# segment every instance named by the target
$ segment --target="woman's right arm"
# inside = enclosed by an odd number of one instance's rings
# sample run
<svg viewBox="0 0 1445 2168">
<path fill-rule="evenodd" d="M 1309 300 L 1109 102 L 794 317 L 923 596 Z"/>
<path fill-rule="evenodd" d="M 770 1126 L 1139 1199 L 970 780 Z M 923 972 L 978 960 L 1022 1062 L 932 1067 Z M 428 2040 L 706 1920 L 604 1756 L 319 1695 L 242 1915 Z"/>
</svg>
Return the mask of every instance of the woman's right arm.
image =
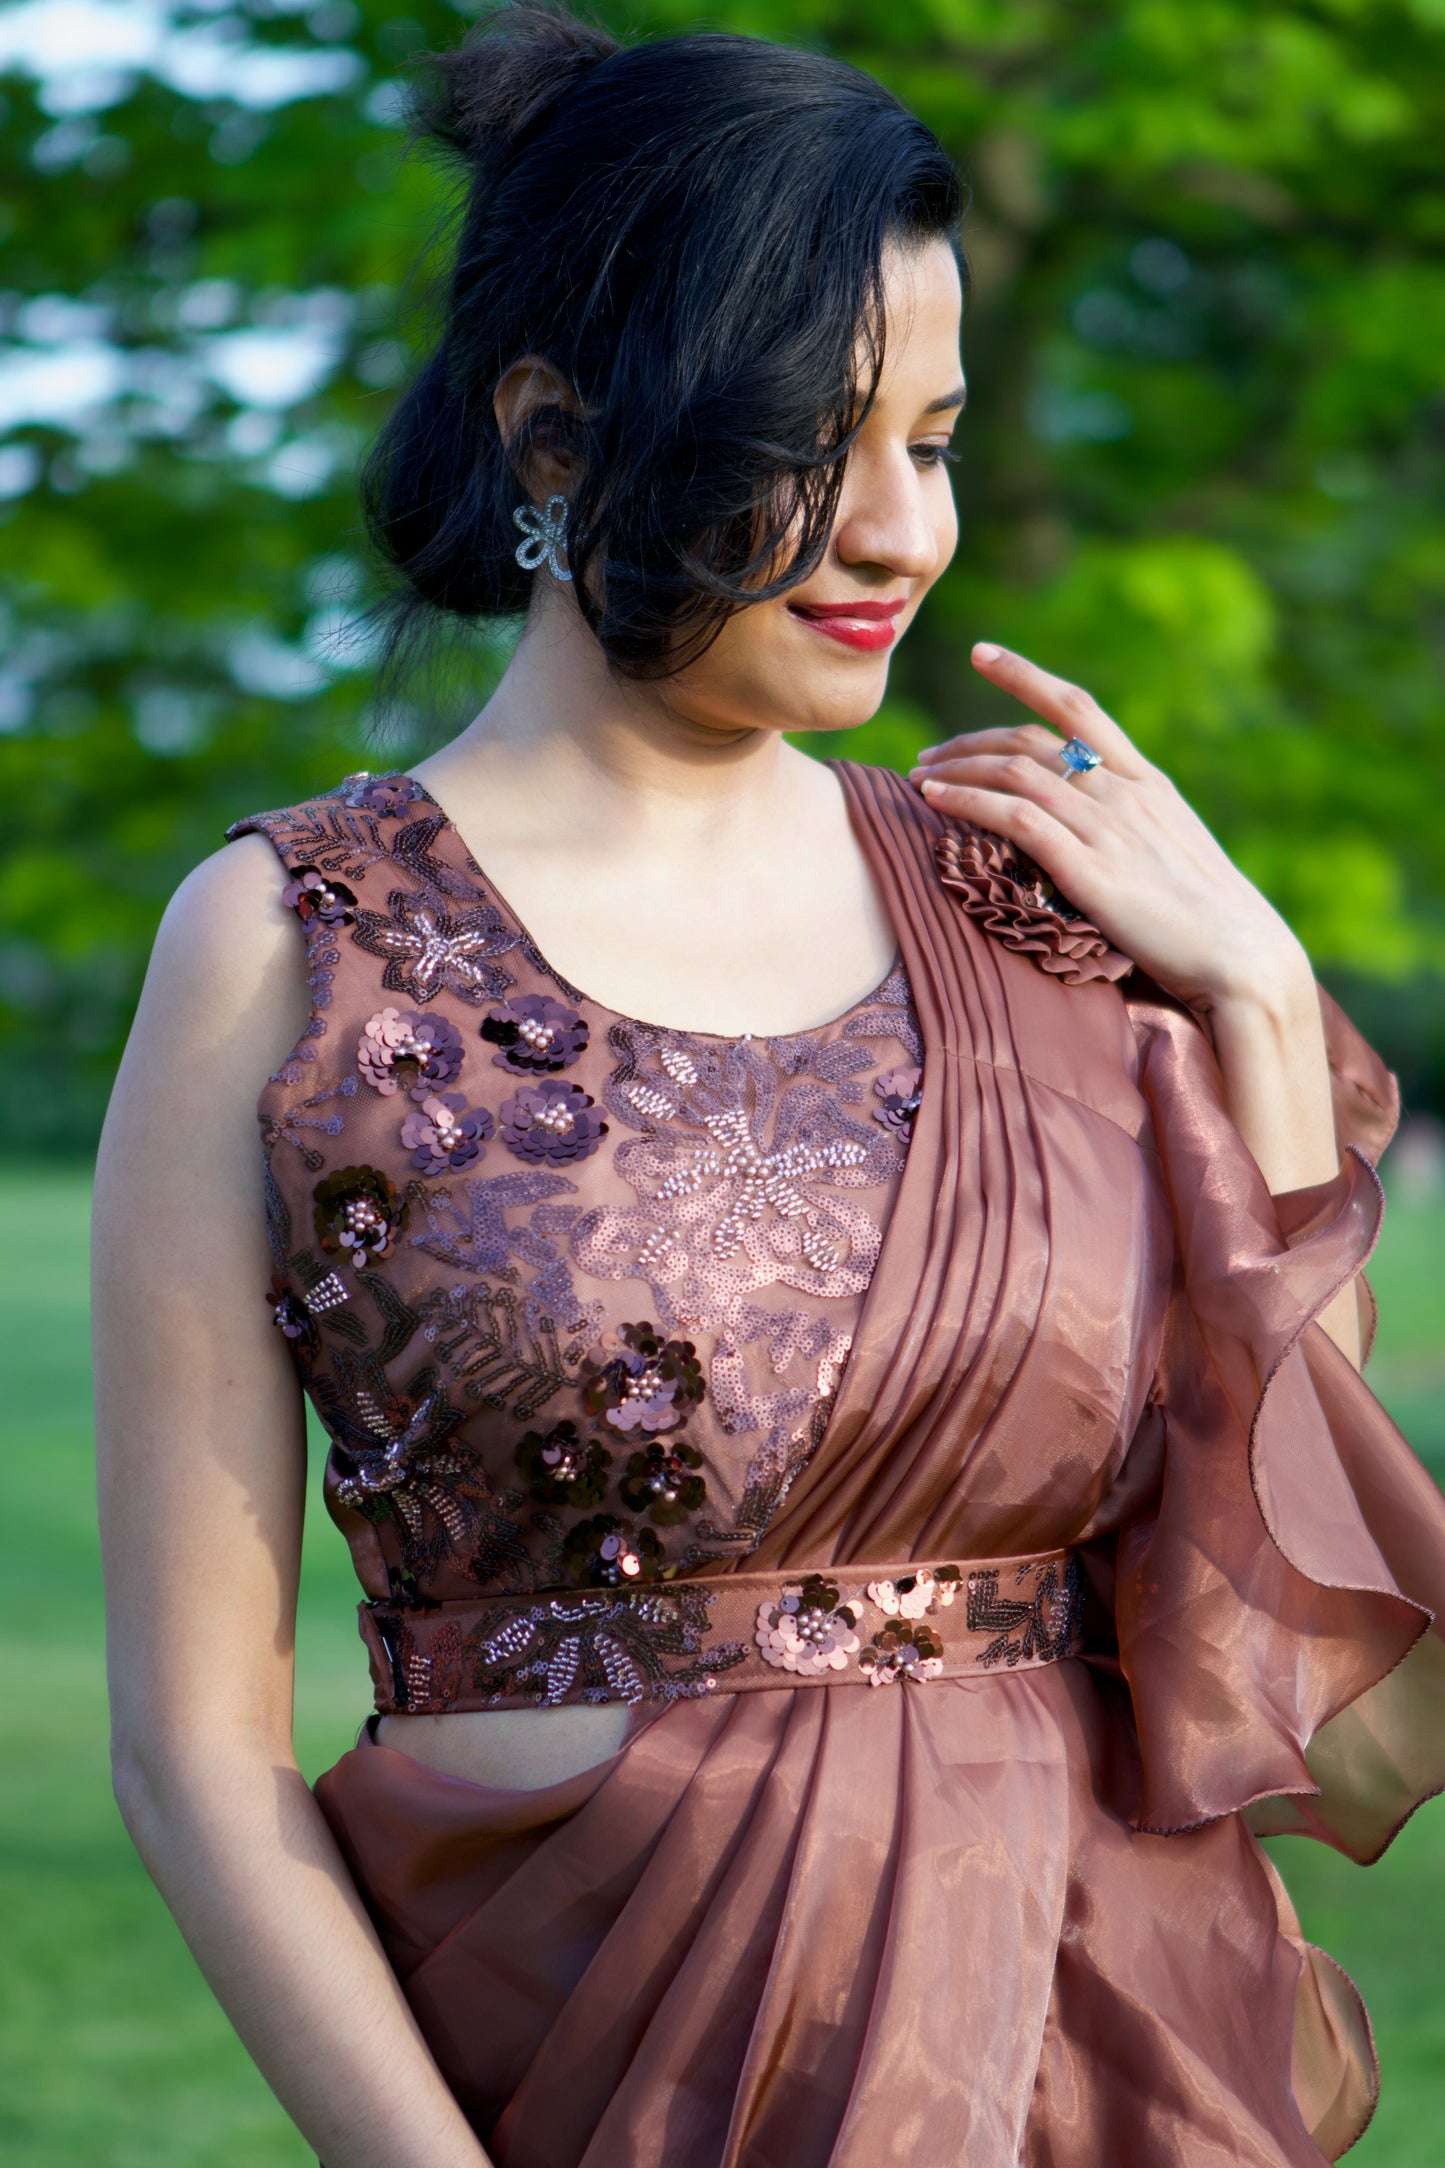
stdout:
<svg viewBox="0 0 1445 2168">
<path fill-rule="evenodd" d="M 93 1236 L 98 1453 L 116 1796 L 128 1831 L 210 1984 L 275 2093 L 328 2168 L 487 2168 L 487 2161 L 424 2043 L 322 1813 L 296 1763 L 292 1738 L 294 1627 L 305 1482 L 304 1410 L 295 1372 L 263 1299 L 269 1276 L 255 1102 L 259 1084 L 289 1053 L 309 1014 L 299 928 L 279 903 L 278 866 L 265 841 L 244 837 L 198 869 L 176 894 L 163 923 L 106 1122 L 97 1171 Z"/>
</svg>

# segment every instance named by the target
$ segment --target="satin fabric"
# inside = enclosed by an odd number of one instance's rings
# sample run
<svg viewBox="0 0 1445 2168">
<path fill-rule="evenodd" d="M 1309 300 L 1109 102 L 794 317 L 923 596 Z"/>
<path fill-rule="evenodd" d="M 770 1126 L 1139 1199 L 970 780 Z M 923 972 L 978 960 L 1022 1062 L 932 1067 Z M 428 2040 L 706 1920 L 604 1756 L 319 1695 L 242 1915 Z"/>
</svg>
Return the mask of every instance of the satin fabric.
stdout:
<svg viewBox="0 0 1445 2168">
<path fill-rule="evenodd" d="M 1031 1673 L 893 1688 L 808 1684 L 639 1711 L 627 1743 L 599 1767 L 533 1792 L 499 1790 L 435 1773 L 366 1737 L 316 1787 L 443 2071 L 500 2168 L 852 2168 L 937 2158 L 981 2167 L 1302 2167 L 1343 2153 L 1369 2117 L 1377 2081 L 1367 2020 L 1345 1975 L 1307 1945 L 1253 1830 L 1296 1827 L 1368 1860 L 1445 1775 L 1438 1612 L 1445 1583 L 1445 1504 L 1397 1431 L 1313 1318 L 1367 1261 L 1382 1206 L 1372 1164 L 1394 1124 L 1392 1080 L 1331 1004 L 1325 1003 L 1345 1167 L 1320 1190 L 1272 1200 L 1227 1115 L 1218 1071 L 1201 1027 L 1139 976 L 1069 985 L 973 924 L 938 880 L 932 851 L 942 825 L 897 776 L 840 763 L 851 814 L 895 923 L 924 1035 L 924 1089 L 908 1160 L 828 1428 L 747 1562 L 750 1570 L 1082 1548 L 1091 1591 L 1086 1654 Z"/>
</svg>

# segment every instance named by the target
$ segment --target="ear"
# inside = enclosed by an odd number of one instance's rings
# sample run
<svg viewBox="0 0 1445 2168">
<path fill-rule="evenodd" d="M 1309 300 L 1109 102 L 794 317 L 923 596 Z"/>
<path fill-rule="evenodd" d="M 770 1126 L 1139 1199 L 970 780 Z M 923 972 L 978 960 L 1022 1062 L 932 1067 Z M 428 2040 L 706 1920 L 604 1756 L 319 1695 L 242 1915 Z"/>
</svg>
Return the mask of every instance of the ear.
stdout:
<svg viewBox="0 0 1445 2168">
<path fill-rule="evenodd" d="M 542 357 L 530 353 L 515 360 L 502 375 L 494 391 L 493 406 L 498 428 L 521 487 L 539 504 L 555 493 L 568 494 L 578 478 L 579 467 L 575 426 L 582 409 L 568 378 Z"/>
</svg>

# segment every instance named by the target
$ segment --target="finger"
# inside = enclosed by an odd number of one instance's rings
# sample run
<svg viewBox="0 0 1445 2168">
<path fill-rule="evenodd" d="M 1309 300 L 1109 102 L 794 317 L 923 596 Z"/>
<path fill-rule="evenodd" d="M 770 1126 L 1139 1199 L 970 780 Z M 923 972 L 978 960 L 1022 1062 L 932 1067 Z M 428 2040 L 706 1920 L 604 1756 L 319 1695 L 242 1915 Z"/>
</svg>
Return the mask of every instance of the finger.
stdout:
<svg viewBox="0 0 1445 2168">
<path fill-rule="evenodd" d="M 1111 780 L 1102 768 L 1083 780 L 1084 788 L 1066 778 L 1060 770 L 1048 768 L 1025 753 L 1005 754 L 975 754 L 914 771 L 910 779 L 920 782 L 926 796 L 942 810 L 952 810 L 943 799 L 933 794 L 932 785 L 1007 793 L 1039 805 L 1081 839 L 1091 840 L 1099 834 L 1102 805 Z"/>
<path fill-rule="evenodd" d="M 1066 892 L 1072 895 L 1088 865 L 1088 847 L 1073 829 L 1063 823 L 1053 812 L 1030 799 L 980 787 L 950 784 L 930 777 L 920 785 L 925 799 L 940 813 L 976 824 L 1012 841 Z"/>
<path fill-rule="evenodd" d="M 928 766 L 947 759 L 977 752 L 1025 752 L 1045 763 L 1056 763 L 1063 742 L 1058 735 L 1040 723 L 1022 723 L 1015 726 L 989 728 L 960 734 L 940 744 L 921 749 L 916 757 L 919 766 Z"/>
<path fill-rule="evenodd" d="M 1026 658 L 991 643 L 979 643 L 972 650 L 973 664 L 988 680 L 1019 699 L 1068 737 L 1079 736 L 1098 753 L 1105 764 L 1124 776 L 1141 777 L 1149 767 L 1126 734 L 1085 689 L 1045 671 Z"/>
</svg>

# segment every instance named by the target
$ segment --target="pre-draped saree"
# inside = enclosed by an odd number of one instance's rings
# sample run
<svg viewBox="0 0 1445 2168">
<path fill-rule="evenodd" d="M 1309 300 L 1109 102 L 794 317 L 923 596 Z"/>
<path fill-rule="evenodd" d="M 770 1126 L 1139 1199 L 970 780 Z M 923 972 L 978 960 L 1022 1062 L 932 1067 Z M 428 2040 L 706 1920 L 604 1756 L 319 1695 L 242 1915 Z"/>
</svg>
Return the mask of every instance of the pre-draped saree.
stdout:
<svg viewBox="0 0 1445 2168">
<path fill-rule="evenodd" d="M 1320 1190 L 1272 1199 L 1229 1118 L 1208 1038 L 1195 1020 L 1055 909 L 1030 909 L 993 876 L 950 880 L 946 826 L 893 774 L 840 763 L 850 813 L 895 925 L 922 1032 L 924 1083 L 906 1165 L 827 1427 L 740 1568 L 796 1577 L 864 1562 L 1010 1559 L 1075 1546 L 1085 1574 L 1084 1647 L 1063 1660 L 875 1688 L 859 1674 L 641 1704 L 623 1749 L 583 1775 L 524 1792 L 439 1775 L 365 1737 L 316 1786 L 436 2058 L 499 2168 L 1097 2168 L 1316 2168 L 1356 2139 L 1374 2102 L 1375 2062 L 1363 2009 L 1345 1975 L 1305 1942 L 1255 1832 L 1304 1830 L 1367 1862 L 1441 1783 L 1445 1509 L 1433 1483 L 1315 1316 L 1365 1265 L 1381 1216 L 1376 1160 L 1394 1125 L 1392 1080 L 1327 1000 L 1343 1171 Z"/>
</svg>

